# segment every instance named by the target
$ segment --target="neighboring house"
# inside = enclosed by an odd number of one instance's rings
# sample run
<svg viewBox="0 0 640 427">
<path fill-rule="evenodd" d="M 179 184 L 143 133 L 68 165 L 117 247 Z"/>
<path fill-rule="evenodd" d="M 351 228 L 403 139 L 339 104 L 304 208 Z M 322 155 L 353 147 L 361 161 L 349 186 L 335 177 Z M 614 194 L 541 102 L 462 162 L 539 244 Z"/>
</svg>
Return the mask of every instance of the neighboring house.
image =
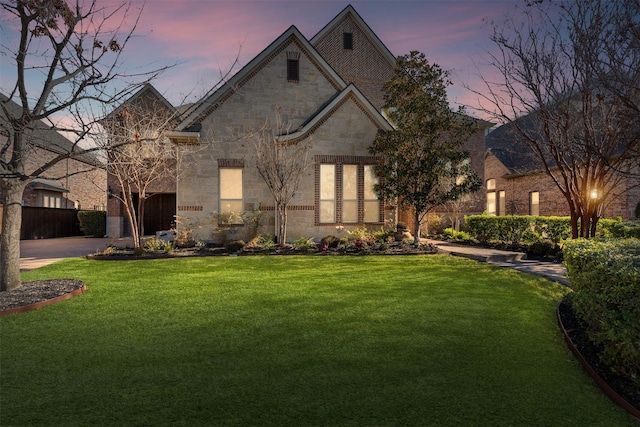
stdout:
<svg viewBox="0 0 640 427">
<path fill-rule="evenodd" d="M 60 209 L 104 210 L 106 202 L 106 172 L 104 167 L 94 155 L 84 154 L 71 159 L 62 160 L 28 185 L 23 194 L 22 206 Z M 29 149 L 25 167 L 27 174 L 61 154 L 69 154 L 73 148 L 73 143 L 42 121 L 38 121 L 27 133 L 27 142 Z M 11 133 L 2 110 L 0 110 L 0 146 L 4 147 L 10 137 Z M 47 232 L 40 231 L 32 233 L 28 230 L 23 230 L 23 235 L 32 238 L 49 236 Z M 5 106 L 18 112 L 22 107 L 10 100 Z M 11 146 L 8 144 L 8 151 L 2 155 L 8 159 L 11 155 Z M 8 98 L 0 93 L 0 101 L 5 102 Z M 0 215 L 2 211 L 1 189 L 0 191 Z"/>
<path fill-rule="evenodd" d="M 352 7 L 348 6 L 311 39 L 306 39 L 294 25 L 287 30 L 226 83 L 189 108 L 182 117 L 182 121 L 170 136 L 180 149 L 186 144 L 198 144 L 200 148 L 192 157 L 186 154 L 177 184 L 177 215 L 182 221 L 193 225 L 202 240 L 220 240 L 219 231 L 230 225 L 216 222 L 234 211 L 251 211 L 259 208 L 273 213 L 273 197 L 257 172 L 250 144 L 241 135 L 260 129 L 267 121 L 274 122 L 276 104 L 292 131 L 279 139 L 289 142 L 312 140 L 310 154 L 313 163 L 288 211 L 287 238 L 337 236 L 344 230 L 357 227 L 378 228 L 395 223 L 402 214 L 378 199 L 372 189 L 377 179 L 373 171 L 377 158 L 368 153 L 377 133 L 392 128 L 381 112 L 383 101 L 382 86 L 394 75 L 395 58 Z M 482 174 L 483 132 L 479 131 L 469 142 L 476 152 L 472 159 L 474 168 Z M 235 238 L 248 238 L 248 227 L 233 223 L 236 230 Z M 261 232 L 273 232 L 272 225 Z"/>
<path fill-rule="evenodd" d="M 567 201 L 551 178 L 545 171 L 542 163 L 529 145 L 518 138 L 512 124 L 506 124 L 494 130 L 486 136 L 486 149 L 484 165 L 485 210 L 488 215 L 520 215 L 565 216 L 569 215 Z M 610 191 L 609 197 L 604 207 L 603 217 L 608 218 L 620 217 L 624 220 L 635 219 L 634 211 L 640 200 L 640 187 L 637 178 L 630 177 L 624 179 Z M 527 115 L 519 120 L 529 120 Z"/>
<path fill-rule="evenodd" d="M 116 132 L 125 132 L 130 133 L 137 120 L 143 121 L 148 118 L 135 117 L 139 114 L 152 114 L 161 121 L 167 118 L 171 119 L 178 116 L 177 110 L 150 84 L 146 84 L 125 102 L 109 114 L 103 121 L 104 127 L 108 126 Z M 146 190 L 148 195 L 153 195 L 145 201 L 144 227 L 145 234 L 154 234 L 159 231 L 173 228 L 176 212 L 176 172 L 174 164 L 168 164 L 166 170 L 159 179 L 154 180 Z M 109 195 L 107 203 L 107 235 L 114 238 L 118 237 L 131 236 L 131 228 L 124 206 L 118 196 L 122 195 L 122 190 L 110 167 L 108 166 L 107 182 Z M 134 204 L 137 209 L 138 193 L 133 193 Z M 110 121 L 115 121 L 114 126 L 109 126 Z M 112 162 L 114 157 L 110 157 L 107 161 Z"/>
</svg>

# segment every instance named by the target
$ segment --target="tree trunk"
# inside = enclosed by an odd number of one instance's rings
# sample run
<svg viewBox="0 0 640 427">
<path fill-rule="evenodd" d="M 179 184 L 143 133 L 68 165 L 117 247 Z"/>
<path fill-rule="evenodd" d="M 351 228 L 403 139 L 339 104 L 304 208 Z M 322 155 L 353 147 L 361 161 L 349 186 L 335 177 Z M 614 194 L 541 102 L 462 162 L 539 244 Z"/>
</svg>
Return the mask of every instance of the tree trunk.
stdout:
<svg viewBox="0 0 640 427">
<path fill-rule="evenodd" d="M 4 198 L 3 203 L 2 234 L 0 234 L 0 291 L 7 291 L 21 287 L 20 274 L 20 238 L 22 218 L 22 196 L 27 182 L 14 179 L 8 179 L 1 182 L 0 186 Z"/>
<path fill-rule="evenodd" d="M 138 224 L 138 248 L 143 246 L 142 242 L 144 235 L 144 220 L 143 222 L 144 214 L 144 208 L 146 197 L 139 196 L 138 203 L 137 226 Z"/>
<path fill-rule="evenodd" d="M 572 210 L 570 213 L 570 219 L 572 234 L 572 239 L 577 239 L 579 234 L 578 231 L 578 220 L 579 218 L 576 213 Z"/>
<path fill-rule="evenodd" d="M 420 214 L 414 207 L 414 244 L 417 244 L 416 245 L 420 243 Z"/>
<path fill-rule="evenodd" d="M 286 242 L 286 236 L 287 214 L 287 209 L 285 205 L 279 204 L 276 206 L 277 240 L 279 245 L 284 245 Z"/>
</svg>

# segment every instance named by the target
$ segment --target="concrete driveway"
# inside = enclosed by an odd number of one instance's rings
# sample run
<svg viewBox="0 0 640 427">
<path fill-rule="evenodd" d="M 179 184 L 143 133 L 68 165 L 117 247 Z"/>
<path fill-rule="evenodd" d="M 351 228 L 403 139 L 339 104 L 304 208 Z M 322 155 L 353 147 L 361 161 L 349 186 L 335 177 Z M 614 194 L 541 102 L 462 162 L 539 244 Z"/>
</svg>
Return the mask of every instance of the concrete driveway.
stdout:
<svg viewBox="0 0 640 427">
<path fill-rule="evenodd" d="M 133 246 L 132 238 L 97 238 L 75 237 L 62 238 L 33 240 L 21 240 L 21 247 L 20 270 L 29 270 L 41 267 L 66 258 L 83 257 L 96 251 L 105 249 L 108 245 L 113 244 L 120 246 Z"/>
</svg>

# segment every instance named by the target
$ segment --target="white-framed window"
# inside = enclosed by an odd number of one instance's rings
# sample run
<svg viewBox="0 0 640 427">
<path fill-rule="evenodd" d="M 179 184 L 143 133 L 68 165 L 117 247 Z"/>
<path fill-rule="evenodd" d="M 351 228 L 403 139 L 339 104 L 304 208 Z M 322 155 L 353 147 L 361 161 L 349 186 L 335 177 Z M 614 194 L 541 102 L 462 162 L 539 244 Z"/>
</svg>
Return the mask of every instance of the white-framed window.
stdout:
<svg viewBox="0 0 640 427">
<path fill-rule="evenodd" d="M 219 218 L 218 222 L 222 224 L 242 224 L 243 198 L 243 168 L 220 167 L 219 172 Z"/>
<path fill-rule="evenodd" d="M 320 183 L 319 196 L 320 202 L 319 211 L 319 221 L 322 223 L 336 223 L 336 165 L 330 164 L 320 164 Z"/>
<path fill-rule="evenodd" d="M 530 198 L 529 196 L 530 202 L 530 212 L 529 212 L 531 216 L 539 216 L 540 194 L 538 191 L 532 191 L 534 192 L 530 192 Z"/>
</svg>

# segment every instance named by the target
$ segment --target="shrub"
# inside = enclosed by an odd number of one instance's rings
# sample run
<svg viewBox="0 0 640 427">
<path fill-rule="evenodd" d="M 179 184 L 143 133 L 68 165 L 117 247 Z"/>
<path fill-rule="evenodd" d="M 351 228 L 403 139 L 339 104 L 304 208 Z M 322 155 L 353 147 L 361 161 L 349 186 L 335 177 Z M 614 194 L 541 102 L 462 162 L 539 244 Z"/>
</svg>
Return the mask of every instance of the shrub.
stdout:
<svg viewBox="0 0 640 427">
<path fill-rule="evenodd" d="M 371 244 L 375 243 L 375 237 L 370 231 L 369 232 L 365 226 L 360 228 L 356 228 L 348 232 L 349 238 L 353 240 L 357 240 L 359 239 L 366 243 Z"/>
<path fill-rule="evenodd" d="M 359 250 L 363 250 L 367 248 L 367 244 L 365 240 L 360 238 L 356 238 L 355 240 L 354 238 L 353 244 L 354 248 Z"/>
<path fill-rule="evenodd" d="M 199 228 L 201 228 L 187 218 L 183 218 L 179 216 L 176 216 L 176 227 L 171 230 L 175 233 L 174 243 L 175 247 L 182 248 L 189 248 L 196 247 L 200 242 L 194 235 L 194 231 Z"/>
<path fill-rule="evenodd" d="M 542 257 L 556 254 L 560 251 L 560 247 L 550 239 L 542 239 L 544 240 L 539 240 L 531 244 L 528 248 L 528 252 L 533 255 Z"/>
<path fill-rule="evenodd" d="M 76 214 L 80 223 L 80 228 L 85 236 L 102 237 L 106 235 L 106 211 L 80 211 Z"/>
<path fill-rule="evenodd" d="M 232 240 L 227 242 L 226 242 L 224 246 L 228 253 L 235 253 L 240 251 L 245 247 L 246 243 L 242 240 Z"/>
<path fill-rule="evenodd" d="M 253 248 L 260 247 L 263 249 L 268 250 L 274 249 L 276 245 L 274 240 L 274 236 L 270 234 L 259 234 L 249 241 L 245 246 Z"/>
<path fill-rule="evenodd" d="M 375 242 L 387 244 L 393 242 L 395 239 L 395 231 L 380 229 L 382 230 L 378 230 L 373 233 L 374 240 Z"/>
<path fill-rule="evenodd" d="M 163 252 L 165 249 L 165 242 L 155 237 L 145 241 L 143 247 L 145 251 L 150 252 Z"/>
<path fill-rule="evenodd" d="M 317 243 L 317 247 L 318 251 L 322 252 L 326 252 L 328 250 L 329 246 L 327 242 L 323 240 L 321 240 L 321 241 Z"/>
<path fill-rule="evenodd" d="M 541 238 L 551 240 L 553 243 L 558 244 L 562 241 L 571 237 L 571 226 L 569 217 L 547 216 L 549 217 L 539 216 L 533 218 L 533 236 L 529 239 L 522 239 L 535 242 L 537 240 Z"/>
<path fill-rule="evenodd" d="M 621 219 L 614 220 L 610 219 L 601 219 L 598 223 L 598 235 L 602 237 L 623 239 L 626 238 L 640 238 L 640 224 L 637 224 L 629 222 L 622 222 Z"/>
<path fill-rule="evenodd" d="M 499 228 L 498 224 L 501 217 L 484 215 L 474 215 L 470 216 L 465 216 L 465 226 L 471 236 L 482 243 L 499 240 Z"/>
<path fill-rule="evenodd" d="M 617 240 L 597 239 L 566 241 L 563 254 L 570 281 L 574 290 L 571 299 L 576 314 L 583 323 L 591 340 L 602 347 L 601 360 L 616 372 L 629 377 L 640 386 L 640 343 L 637 339 L 640 335 L 640 241 L 636 239 Z"/>
<path fill-rule="evenodd" d="M 327 244 L 328 248 L 337 248 L 341 240 L 337 237 L 329 235 L 322 238 L 321 241 Z"/>
<path fill-rule="evenodd" d="M 292 242 L 293 246 L 296 250 L 303 251 L 308 251 L 311 249 L 315 247 L 315 243 L 313 239 L 314 238 L 308 238 L 302 237 Z"/>
<path fill-rule="evenodd" d="M 444 237 L 453 238 L 454 232 L 453 228 L 449 228 L 451 227 L 443 229 L 442 234 Z"/>
</svg>

